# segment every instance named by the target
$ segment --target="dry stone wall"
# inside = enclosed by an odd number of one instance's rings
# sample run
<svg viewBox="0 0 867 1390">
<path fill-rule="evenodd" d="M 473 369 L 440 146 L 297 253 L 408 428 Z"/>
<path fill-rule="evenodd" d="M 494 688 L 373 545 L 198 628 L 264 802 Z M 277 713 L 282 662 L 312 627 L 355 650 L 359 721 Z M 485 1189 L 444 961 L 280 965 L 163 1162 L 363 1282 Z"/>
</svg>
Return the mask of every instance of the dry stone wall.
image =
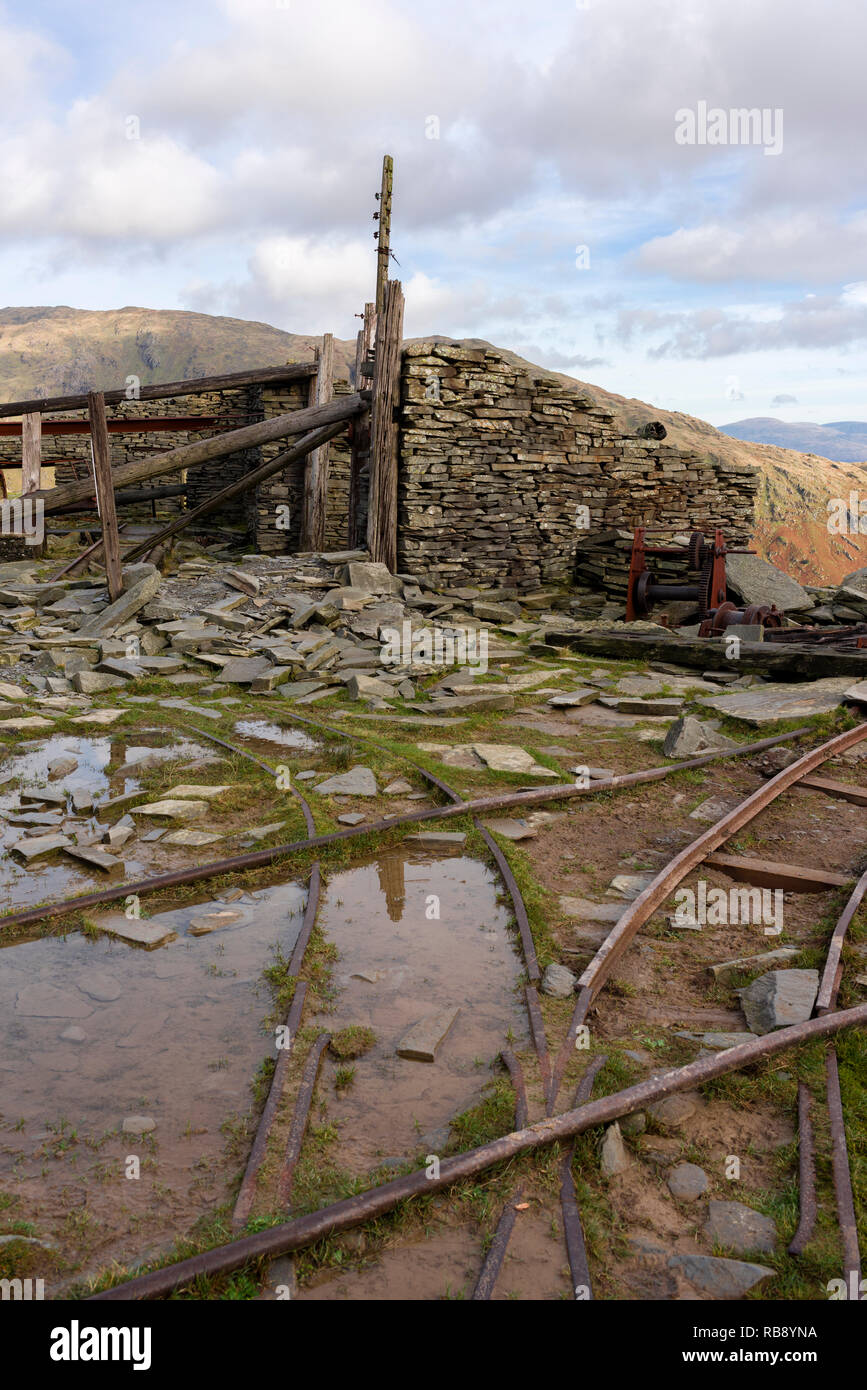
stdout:
<svg viewBox="0 0 867 1390">
<path fill-rule="evenodd" d="M 666 540 L 691 529 L 723 527 L 732 542 L 746 543 L 751 531 L 756 479 L 753 470 L 733 468 L 662 443 L 619 433 L 612 416 L 588 396 L 550 376 L 528 372 L 494 350 L 438 343 L 419 343 L 406 348 L 403 359 L 399 491 L 398 567 L 441 582 L 509 585 L 523 589 L 582 576 L 593 585 L 606 585 L 606 565 L 599 560 L 621 529 L 645 524 Z M 613 583 L 620 584 L 620 563 L 609 566 Z"/>
</svg>

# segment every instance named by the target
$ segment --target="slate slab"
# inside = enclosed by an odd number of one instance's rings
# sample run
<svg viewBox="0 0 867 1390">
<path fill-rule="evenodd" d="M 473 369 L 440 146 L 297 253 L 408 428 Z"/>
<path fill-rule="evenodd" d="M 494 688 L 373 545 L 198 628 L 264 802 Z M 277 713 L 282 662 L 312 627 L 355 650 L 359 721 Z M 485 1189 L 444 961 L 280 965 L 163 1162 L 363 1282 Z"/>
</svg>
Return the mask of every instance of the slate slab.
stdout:
<svg viewBox="0 0 867 1390">
<path fill-rule="evenodd" d="M 774 1274 L 774 1270 L 757 1264 L 709 1256 L 688 1254 L 672 1256 L 668 1261 L 668 1268 L 681 1274 L 696 1288 L 716 1299 L 739 1299 L 758 1283 Z"/>
<path fill-rule="evenodd" d="M 728 587 L 742 604 L 774 604 L 780 612 L 797 612 L 812 609 L 815 601 L 799 583 L 757 555 L 729 554 L 726 558 L 726 576 Z"/>
<path fill-rule="evenodd" d="M 846 691 L 852 687 L 851 677 L 828 677 L 815 681 L 790 684 L 772 683 L 700 699 L 699 703 L 718 712 L 754 725 L 824 713 L 840 705 L 846 697 Z"/>
<path fill-rule="evenodd" d="M 739 1202 L 725 1201 L 709 1201 L 704 1231 L 708 1240 L 715 1244 L 723 1246 L 741 1254 L 756 1250 L 766 1253 L 773 1253 L 777 1243 L 777 1230 L 773 1220 Z"/>
<path fill-rule="evenodd" d="M 317 785 L 314 789 L 318 794 L 327 795 L 371 797 L 377 795 L 376 780 L 372 769 L 359 765 L 344 773 L 338 774 Z"/>
<path fill-rule="evenodd" d="M 432 1063 L 435 1059 L 437 1050 L 461 1011 L 457 1008 L 445 1008 L 434 1013 L 416 1023 L 403 1037 L 397 1047 L 397 1055 L 404 1058 Z"/>
<path fill-rule="evenodd" d="M 790 969 L 771 971 L 759 977 L 748 987 L 740 991 L 740 1002 L 749 1027 L 756 1034 L 763 1035 L 777 1028 L 807 1021 L 811 1016 L 818 990 L 819 974 L 817 970 Z"/>
</svg>

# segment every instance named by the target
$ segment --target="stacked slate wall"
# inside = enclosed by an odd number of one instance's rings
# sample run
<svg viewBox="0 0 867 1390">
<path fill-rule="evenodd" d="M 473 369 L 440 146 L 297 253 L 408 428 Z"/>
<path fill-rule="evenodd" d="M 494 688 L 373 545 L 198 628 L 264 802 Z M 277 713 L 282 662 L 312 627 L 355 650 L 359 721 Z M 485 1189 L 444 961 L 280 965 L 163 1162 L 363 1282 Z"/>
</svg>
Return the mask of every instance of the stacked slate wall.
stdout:
<svg viewBox="0 0 867 1390">
<path fill-rule="evenodd" d="M 439 582 L 509 585 L 525 589 L 541 584 L 572 581 L 589 564 L 584 581 L 605 585 L 606 576 L 598 554 L 611 548 L 617 529 L 646 524 L 665 540 L 692 529 L 709 530 L 722 525 L 730 542 L 745 543 L 751 532 L 756 479 L 753 470 L 734 468 L 663 443 L 619 433 L 611 415 L 587 396 L 550 376 L 528 371 L 492 349 L 473 349 L 450 344 L 418 343 L 405 349 L 402 372 L 398 546 L 399 568 Z M 611 568 L 615 587 L 621 586 L 619 562 Z"/>
</svg>

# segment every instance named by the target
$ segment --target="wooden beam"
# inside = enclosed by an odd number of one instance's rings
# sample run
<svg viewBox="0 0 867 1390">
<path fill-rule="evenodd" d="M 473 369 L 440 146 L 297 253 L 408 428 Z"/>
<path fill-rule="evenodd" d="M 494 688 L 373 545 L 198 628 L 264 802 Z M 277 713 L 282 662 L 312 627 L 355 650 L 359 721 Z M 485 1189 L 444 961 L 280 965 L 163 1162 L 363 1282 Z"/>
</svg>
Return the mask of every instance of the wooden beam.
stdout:
<svg viewBox="0 0 867 1390">
<path fill-rule="evenodd" d="M 367 535 L 371 560 L 386 564 L 393 573 L 397 562 L 397 492 L 399 429 L 395 417 L 400 402 L 400 376 L 404 305 L 402 286 L 399 281 L 390 281 L 387 288 L 384 315 L 378 321 L 371 426 L 370 486 Z"/>
<path fill-rule="evenodd" d="M 31 413 L 23 417 L 21 425 L 22 449 L 22 475 L 21 492 L 22 496 L 39 490 L 41 482 L 41 449 L 42 419 L 39 413 Z"/>
<path fill-rule="evenodd" d="M 300 542 L 300 550 L 305 551 L 323 550 L 325 541 L 325 528 L 329 463 L 329 447 L 327 443 L 311 452 L 305 469 L 303 509 Z M 324 335 L 321 349 L 317 349 L 316 357 L 317 373 L 310 383 L 309 407 L 323 406 L 333 398 L 333 335 L 329 333 Z"/>
<path fill-rule="evenodd" d="M 848 801 L 856 805 L 867 806 L 867 788 L 826 778 L 815 776 L 809 776 L 802 779 L 798 785 L 798 789 L 820 791 L 829 796 Z"/>
<path fill-rule="evenodd" d="M 784 891 L 804 893 L 821 893 L 848 886 L 852 881 L 851 876 L 791 864 L 716 853 L 710 853 L 703 862 L 708 867 L 718 869 L 728 877 L 761 887 L 778 888 Z"/>
<path fill-rule="evenodd" d="M 201 440 L 191 442 L 169 451 L 117 466 L 113 470 L 113 480 L 115 488 L 142 482 L 154 477 L 175 472 L 290 435 L 303 434 L 326 425 L 349 419 L 365 406 L 362 397 L 357 394 L 339 397 L 323 406 L 291 412 Z M 93 479 L 42 490 L 46 513 L 57 511 L 70 504 L 94 496 Z"/>
<path fill-rule="evenodd" d="M 248 385 L 274 383 L 310 377 L 316 369 L 311 363 L 293 363 L 281 366 L 152 385 L 140 387 L 134 397 L 130 397 L 125 389 L 102 392 L 107 405 L 118 404 L 128 399 L 150 400 L 180 397 L 225 389 L 239 388 Z M 83 395 L 34 398 L 0 405 L 0 417 L 14 416 L 60 410 L 87 409 L 88 393 Z"/>
<path fill-rule="evenodd" d="M 104 562 L 110 601 L 114 602 L 122 593 L 122 572 L 118 534 L 109 440 L 104 398 L 101 392 L 90 392 L 88 398 L 88 413 L 90 422 L 93 469 L 99 516 L 102 524 L 102 539 L 104 550 Z"/>
<path fill-rule="evenodd" d="M 128 552 L 124 557 L 127 564 L 139 558 L 155 546 L 209 512 L 305 457 L 308 452 L 333 438 L 345 428 L 346 421 L 341 420 L 315 430 L 304 436 L 294 448 L 283 452 L 231 483 L 191 510 L 184 513 L 160 531 Z"/>
<path fill-rule="evenodd" d="M 351 448 L 348 505 L 348 519 L 347 542 L 349 548 L 356 548 L 359 537 L 359 513 L 361 488 L 361 470 L 364 462 L 369 459 L 370 443 L 370 413 L 366 411 L 353 422 L 351 429 Z M 358 390 L 362 382 L 361 369 L 372 353 L 376 319 L 375 303 L 367 302 L 364 309 L 363 326 L 356 338 L 355 385 Z"/>
<path fill-rule="evenodd" d="M 391 214 L 393 185 L 393 158 L 387 155 L 383 159 L 382 177 L 378 216 L 379 228 L 377 234 L 378 239 L 376 297 L 375 307 L 378 315 L 384 312 L 389 270 Z"/>
</svg>

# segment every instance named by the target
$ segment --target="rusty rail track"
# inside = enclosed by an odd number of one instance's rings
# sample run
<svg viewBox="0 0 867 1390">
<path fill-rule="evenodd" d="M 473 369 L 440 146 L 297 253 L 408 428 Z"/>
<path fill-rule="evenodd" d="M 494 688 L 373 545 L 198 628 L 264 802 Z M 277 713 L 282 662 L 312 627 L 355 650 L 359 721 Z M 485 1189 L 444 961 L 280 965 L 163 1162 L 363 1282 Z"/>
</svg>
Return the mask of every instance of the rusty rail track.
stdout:
<svg viewBox="0 0 867 1390">
<path fill-rule="evenodd" d="M 626 909 L 579 978 L 580 991 L 568 1032 L 555 1064 L 549 1101 L 549 1114 L 553 1111 L 565 1071 L 579 1028 L 585 1021 L 595 998 L 613 969 L 640 929 L 663 904 L 686 875 L 719 846 L 766 808 L 780 795 L 825 762 L 867 738 L 867 722 L 825 742 L 776 775 L 677 854 Z"/>
<path fill-rule="evenodd" d="M 593 782 L 588 787 L 569 785 L 495 796 L 430 808 L 300 840 L 120 885 L 97 892 L 65 899 L 0 916 L 0 928 L 27 925 L 115 902 L 134 892 L 138 896 L 221 875 L 269 866 L 282 859 L 371 833 L 380 834 L 392 829 L 437 819 L 449 819 L 466 814 L 485 814 L 508 807 L 527 807 L 615 790 L 660 780 L 679 772 L 702 766 L 722 758 L 754 754 L 808 733 L 809 729 L 805 727 L 769 739 L 646 771 Z"/>
<path fill-rule="evenodd" d="M 137 1277 L 91 1296 L 92 1301 L 137 1300 L 164 1296 L 202 1276 L 212 1276 L 231 1272 L 252 1261 L 295 1251 L 394 1209 L 399 1203 L 425 1193 L 442 1190 L 511 1158 L 563 1140 L 636 1111 L 667 1096 L 687 1090 L 808 1041 L 831 1036 L 847 1028 L 867 1026 L 867 1003 L 851 1009 L 830 1013 L 737 1046 L 554 1117 L 550 1117 L 470 1151 L 441 1161 L 439 1176 L 429 1178 L 423 1169 L 291 1221 Z"/>
</svg>

